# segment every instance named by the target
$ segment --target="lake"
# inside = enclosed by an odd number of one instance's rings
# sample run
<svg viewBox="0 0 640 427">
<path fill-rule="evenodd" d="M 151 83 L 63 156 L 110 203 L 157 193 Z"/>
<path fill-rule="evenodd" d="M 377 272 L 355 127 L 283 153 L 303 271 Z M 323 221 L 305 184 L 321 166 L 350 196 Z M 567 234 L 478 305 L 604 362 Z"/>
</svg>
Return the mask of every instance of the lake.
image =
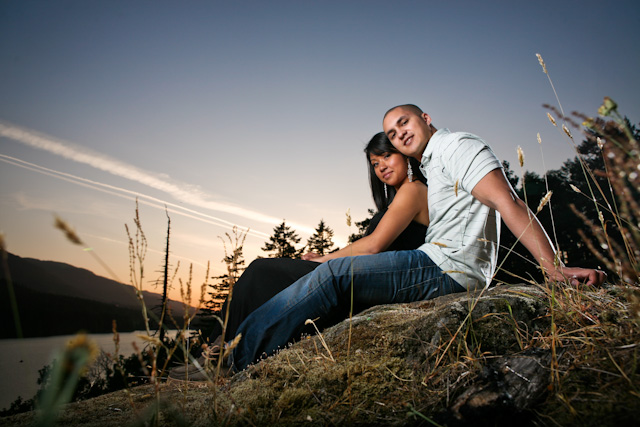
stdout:
<svg viewBox="0 0 640 427">
<path fill-rule="evenodd" d="M 39 388 L 37 381 L 39 376 L 38 371 L 46 365 L 51 363 L 56 352 L 64 348 L 65 344 L 76 335 L 16 339 L 8 339 L 0 340 L 0 409 L 8 409 L 11 403 L 19 396 L 24 400 L 32 398 Z M 136 336 L 140 334 L 147 335 L 144 330 L 120 334 L 120 353 L 126 357 L 134 353 L 133 343 L 135 342 L 139 349 L 144 348 L 144 342 Z M 89 337 L 95 341 L 102 350 L 112 354 L 116 353 L 112 333 L 106 334 L 90 334 Z M 170 331 L 171 337 L 176 331 Z"/>
</svg>

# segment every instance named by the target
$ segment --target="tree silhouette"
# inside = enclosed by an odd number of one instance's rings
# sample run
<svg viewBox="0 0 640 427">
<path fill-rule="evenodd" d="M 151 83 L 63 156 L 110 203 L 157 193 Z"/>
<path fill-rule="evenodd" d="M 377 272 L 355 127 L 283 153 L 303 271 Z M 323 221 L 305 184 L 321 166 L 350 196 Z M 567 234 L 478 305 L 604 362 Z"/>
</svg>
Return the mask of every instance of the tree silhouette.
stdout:
<svg viewBox="0 0 640 427">
<path fill-rule="evenodd" d="M 307 243 L 307 247 L 309 251 L 317 253 L 319 255 L 324 255 L 330 252 L 332 247 L 334 246 L 332 239 L 334 235 L 334 231 L 324 223 L 325 222 L 321 219 L 313 235 L 308 238 Z"/>
<path fill-rule="evenodd" d="M 359 230 L 357 232 L 350 235 L 348 239 L 348 243 L 352 243 L 364 237 L 369 226 L 372 218 L 376 213 L 374 209 L 368 209 L 369 217 L 368 217 L 361 221 L 356 221 L 355 224 Z"/>
<path fill-rule="evenodd" d="M 293 245 L 299 243 L 301 239 L 294 230 L 287 226 L 284 219 L 281 224 L 275 227 L 274 226 L 273 234 L 261 249 L 266 252 L 271 252 L 268 257 L 277 258 L 300 258 L 304 248 L 299 250 Z"/>
<path fill-rule="evenodd" d="M 212 278 L 218 281 L 207 286 L 212 290 L 207 293 L 210 297 L 198 314 L 205 317 L 210 316 L 219 312 L 225 300 L 231 291 L 233 286 L 245 268 L 245 262 L 243 254 L 243 246 L 248 231 L 239 231 L 235 225 L 232 230 L 232 234 L 225 233 L 226 240 L 219 236 L 223 244 L 225 255 L 222 260 L 226 267 L 227 273 Z"/>
</svg>

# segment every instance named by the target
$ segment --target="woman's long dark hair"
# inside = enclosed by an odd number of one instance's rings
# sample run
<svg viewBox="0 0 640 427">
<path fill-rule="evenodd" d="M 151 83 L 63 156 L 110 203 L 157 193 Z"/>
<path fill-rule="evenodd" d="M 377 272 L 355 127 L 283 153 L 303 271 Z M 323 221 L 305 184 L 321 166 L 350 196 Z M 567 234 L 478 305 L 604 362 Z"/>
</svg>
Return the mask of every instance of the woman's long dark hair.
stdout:
<svg viewBox="0 0 640 427">
<path fill-rule="evenodd" d="M 372 195 L 377 209 L 380 213 L 385 210 L 394 198 L 396 191 L 393 186 L 387 186 L 387 197 L 385 197 L 384 184 L 377 176 L 373 166 L 370 161 L 370 154 L 381 156 L 387 153 L 399 153 L 399 151 L 393 146 L 384 132 L 380 132 L 372 137 L 364 150 L 366 154 L 369 174 L 369 178 Z M 426 184 L 426 180 L 419 168 L 420 164 L 415 158 L 409 158 L 413 173 L 413 179 L 418 180 Z"/>
</svg>

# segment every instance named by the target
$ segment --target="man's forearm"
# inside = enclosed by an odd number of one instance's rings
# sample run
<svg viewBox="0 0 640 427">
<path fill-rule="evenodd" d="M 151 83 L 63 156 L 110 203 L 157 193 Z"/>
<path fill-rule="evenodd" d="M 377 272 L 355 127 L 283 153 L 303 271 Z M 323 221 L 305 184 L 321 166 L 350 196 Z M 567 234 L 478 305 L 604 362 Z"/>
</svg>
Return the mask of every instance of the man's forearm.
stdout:
<svg viewBox="0 0 640 427">
<path fill-rule="evenodd" d="M 521 199 L 517 198 L 511 203 L 499 210 L 503 220 L 509 229 L 530 252 L 544 269 L 548 271 L 554 269 L 555 265 L 555 251 L 551 242 L 547 234 L 536 217 Z"/>
</svg>

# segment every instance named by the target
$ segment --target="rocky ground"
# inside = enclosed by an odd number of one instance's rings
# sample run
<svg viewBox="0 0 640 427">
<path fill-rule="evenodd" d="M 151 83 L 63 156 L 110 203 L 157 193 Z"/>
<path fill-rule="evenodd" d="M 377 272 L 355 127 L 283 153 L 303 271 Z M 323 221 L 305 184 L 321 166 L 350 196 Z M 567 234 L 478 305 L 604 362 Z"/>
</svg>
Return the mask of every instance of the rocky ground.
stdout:
<svg viewBox="0 0 640 427">
<path fill-rule="evenodd" d="M 77 426 L 169 425 L 402 425 L 621 425 L 640 416 L 638 352 L 639 323 L 633 316 L 633 303 L 618 289 L 593 290 L 592 295 L 525 285 L 496 287 L 482 293 L 452 295 L 429 301 L 375 307 L 324 331 L 321 337 L 306 338 L 234 376 L 203 383 L 164 382 L 157 386 L 142 386 L 67 405 L 59 415 L 58 424 Z M 0 419 L 0 425 L 33 425 L 37 413 L 28 413 Z M 585 354 L 594 359 L 585 362 Z"/>
</svg>

